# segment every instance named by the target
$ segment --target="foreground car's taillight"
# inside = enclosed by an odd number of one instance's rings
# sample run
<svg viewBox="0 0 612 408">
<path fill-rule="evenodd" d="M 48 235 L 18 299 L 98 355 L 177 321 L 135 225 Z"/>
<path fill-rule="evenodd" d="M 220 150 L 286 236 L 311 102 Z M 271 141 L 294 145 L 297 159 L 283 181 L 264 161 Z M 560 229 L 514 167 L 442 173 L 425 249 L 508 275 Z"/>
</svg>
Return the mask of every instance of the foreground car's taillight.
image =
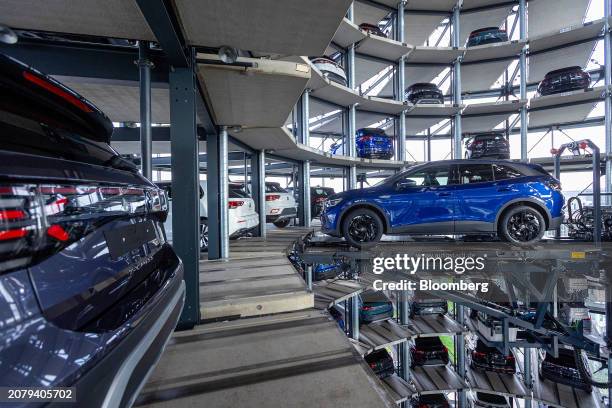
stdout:
<svg viewBox="0 0 612 408">
<path fill-rule="evenodd" d="M 0 271 L 18 268 L 27 264 L 38 246 L 40 223 L 40 206 L 37 198 L 35 185 L 0 185 Z"/>
<path fill-rule="evenodd" d="M 151 214 L 165 219 L 167 209 L 167 201 L 164 193 L 158 189 L 123 186 L 75 185 L 45 184 L 20 184 L 8 185 L 0 185 L 0 273 L 26 266 L 31 263 L 41 260 L 82 238 L 108 221 L 119 218 L 144 216 Z M 157 237 L 164 237 L 160 230 Z"/>
</svg>

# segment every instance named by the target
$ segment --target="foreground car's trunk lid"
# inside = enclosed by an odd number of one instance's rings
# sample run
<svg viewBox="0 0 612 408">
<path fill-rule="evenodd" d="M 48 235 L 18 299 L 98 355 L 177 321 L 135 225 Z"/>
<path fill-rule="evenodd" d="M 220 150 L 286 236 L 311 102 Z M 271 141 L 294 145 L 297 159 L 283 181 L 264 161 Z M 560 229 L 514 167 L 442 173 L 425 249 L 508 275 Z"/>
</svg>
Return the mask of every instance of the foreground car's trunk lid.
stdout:
<svg viewBox="0 0 612 408">
<path fill-rule="evenodd" d="M 136 313 L 167 280 L 179 262 L 171 248 L 164 240 L 162 226 L 167 210 L 165 195 L 137 173 L 134 166 L 121 159 L 107 143 L 112 132 L 112 123 L 93 105 L 63 85 L 5 56 L 0 55 L 0 133 L 3 137 L 0 148 L 0 272 L 9 272 L 18 268 L 27 269 L 41 309 L 46 318 L 62 329 L 92 331 L 114 330 Z"/>
</svg>

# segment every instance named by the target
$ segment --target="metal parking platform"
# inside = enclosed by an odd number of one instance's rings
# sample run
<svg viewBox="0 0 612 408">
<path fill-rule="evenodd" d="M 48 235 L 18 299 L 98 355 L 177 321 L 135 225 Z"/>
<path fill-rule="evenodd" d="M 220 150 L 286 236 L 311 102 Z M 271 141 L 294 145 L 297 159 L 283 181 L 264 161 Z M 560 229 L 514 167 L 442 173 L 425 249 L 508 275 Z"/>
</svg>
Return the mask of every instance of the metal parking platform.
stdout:
<svg viewBox="0 0 612 408">
<path fill-rule="evenodd" d="M 603 408 L 605 405 L 602 400 L 599 390 L 594 386 L 592 393 L 566 385 L 551 381 L 540 376 L 538 370 L 538 364 L 531 364 L 532 373 L 531 376 L 533 383 L 532 389 L 533 391 L 532 397 L 533 399 L 549 406 L 561 408 Z M 514 354 L 523 376 L 525 375 L 524 367 L 524 354 L 520 352 Z M 531 361 L 538 362 L 538 349 L 527 349 L 532 354 Z"/>
<path fill-rule="evenodd" d="M 361 324 L 359 330 L 359 339 L 361 343 L 366 345 L 370 348 L 368 351 L 387 348 L 407 341 L 410 336 L 410 332 L 390 318 L 386 320 L 365 324 Z"/>
<path fill-rule="evenodd" d="M 414 387 L 408 382 L 397 375 L 393 375 L 383 379 L 383 383 L 387 386 L 387 391 L 396 403 L 399 404 L 407 400 L 410 396 L 414 394 Z"/>
<path fill-rule="evenodd" d="M 336 279 L 313 282 L 313 290 L 315 297 L 315 308 L 320 309 L 327 309 L 363 292 L 365 287 L 356 280 Z"/>
<path fill-rule="evenodd" d="M 444 392 L 452 392 L 464 389 L 468 386 L 449 365 L 445 366 L 432 366 L 416 367 L 410 370 L 410 380 L 414 385 L 416 393 L 423 394 L 428 394 Z"/>
<path fill-rule="evenodd" d="M 517 398 L 526 398 L 531 397 L 531 393 L 524 384 L 522 377 L 512 374 L 505 374 L 475 369 L 468 365 L 466 372 L 466 381 L 471 389 L 477 392 L 482 392 Z"/>
<path fill-rule="evenodd" d="M 443 335 L 459 335 L 466 332 L 465 328 L 447 315 L 427 315 L 423 316 L 415 316 L 408 319 L 408 324 L 404 325 L 411 333 L 411 338 L 420 337 L 431 337 Z"/>
</svg>

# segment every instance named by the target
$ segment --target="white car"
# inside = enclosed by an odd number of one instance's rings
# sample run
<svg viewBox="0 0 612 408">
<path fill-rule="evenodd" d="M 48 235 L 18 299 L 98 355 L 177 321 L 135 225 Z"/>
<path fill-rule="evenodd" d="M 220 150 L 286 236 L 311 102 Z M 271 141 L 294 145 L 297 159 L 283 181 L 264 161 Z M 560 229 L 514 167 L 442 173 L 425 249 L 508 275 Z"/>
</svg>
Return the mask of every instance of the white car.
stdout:
<svg viewBox="0 0 612 408">
<path fill-rule="evenodd" d="M 281 228 L 288 226 L 292 219 L 297 218 L 297 203 L 292 193 L 281 187 L 279 183 L 273 182 L 265 182 L 266 216 L 266 222 L 273 223 L 276 227 Z"/>
<path fill-rule="evenodd" d="M 324 77 L 334 82 L 344 86 L 348 86 L 347 78 L 346 73 L 343 67 L 332 59 L 326 56 L 311 58 L 312 64 L 319 70 Z"/>
<path fill-rule="evenodd" d="M 231 240 L 246 235 L 259 225 L 259 217 L 255 209 L 254 201 L 239 188 L 230 184 L 228 193 L 229 197 L 228 204 L 229 232 Z M 207 199 L 207 186 L 206 181 L 200 181 L 200 248 L 202 252 L 208 250 Z M 157 185 L 165 190 L 170 203 L 168 215 L 164 224 L 167 240 L 172 243 L 172 191 L 171 182 L 158 182 Z"/>
</svg>

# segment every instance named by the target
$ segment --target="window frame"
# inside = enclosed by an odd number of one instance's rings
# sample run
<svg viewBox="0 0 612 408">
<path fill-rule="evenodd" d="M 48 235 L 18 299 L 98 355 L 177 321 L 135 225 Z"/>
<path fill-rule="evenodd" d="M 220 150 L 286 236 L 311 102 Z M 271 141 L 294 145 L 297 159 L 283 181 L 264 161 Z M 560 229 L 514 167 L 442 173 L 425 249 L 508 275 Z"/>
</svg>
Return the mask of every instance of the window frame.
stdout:
<svg viewBox="0 0 612 408">
<path fill-rule="evenodd" d="M 411 171 L 409 170 L 400 177 L 396 179 L 394 183 L 393 182 L 394 187 L 402 181 L 407 179 L 414 174 L 422 172 L 426 172 L 432 169 L 440 167 L 446 167 L 448 171 L 448 177 L 446 185 L 415 185 L 414 188 L 441 188 L 450 186 L 455 184 L 455 165 L 451 164 L 447 164 L 445 165 L 441 164 L 437 165 L 425 166 Z"/>
<path fill-rule="evenodd" d="M 467 164 L 456 164 L 456 172 L 457 178 L 456 176 L 457 185 L 465 186 L 481 184 L 488 183 L 496 182 L 495 178 L 494 169 L 493 170 L 494 163 L 474 163 L 470 164 L 466 163 Z M 475 166 L 478 165 L 485 165 L 490 167 L 491 173 L 491 180 L 481 181 L 470 183 L 463 183 L 461 179 L 461 166 Z"/>
</svg>

